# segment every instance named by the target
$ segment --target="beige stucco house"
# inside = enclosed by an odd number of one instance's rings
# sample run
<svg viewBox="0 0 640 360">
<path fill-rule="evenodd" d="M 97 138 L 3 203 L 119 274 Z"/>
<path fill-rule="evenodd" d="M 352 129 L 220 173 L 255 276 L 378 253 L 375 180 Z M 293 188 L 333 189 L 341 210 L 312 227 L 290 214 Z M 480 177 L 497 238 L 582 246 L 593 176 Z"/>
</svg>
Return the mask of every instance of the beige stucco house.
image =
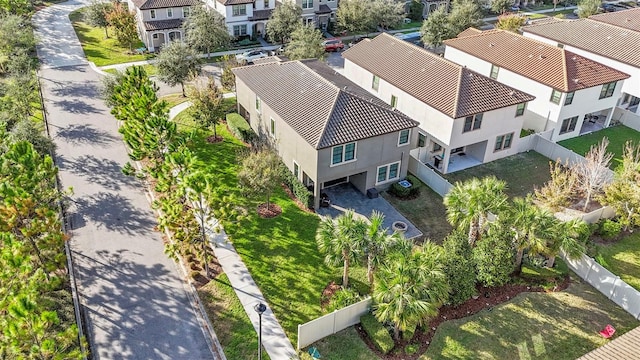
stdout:
<svg viewBox="0 0 640 360">
<path fill-rule="evenodd" d="M 417 135 L 415 129 L 417 123 L 340 75 L 321 61 L 313 60 L 298 61 L 265 61 L 258 64 L 234 69 L 239 113 L 247 119 L 254 131 L 269 142 L 295 176 L 314 192 L 315 206 L 319 206 L 322 189 L 344 183 L 350 183 L 364 194 L 370 188 L 382 189 L 406 176 L 408 163 L 409 150 Z"/>
</svg>

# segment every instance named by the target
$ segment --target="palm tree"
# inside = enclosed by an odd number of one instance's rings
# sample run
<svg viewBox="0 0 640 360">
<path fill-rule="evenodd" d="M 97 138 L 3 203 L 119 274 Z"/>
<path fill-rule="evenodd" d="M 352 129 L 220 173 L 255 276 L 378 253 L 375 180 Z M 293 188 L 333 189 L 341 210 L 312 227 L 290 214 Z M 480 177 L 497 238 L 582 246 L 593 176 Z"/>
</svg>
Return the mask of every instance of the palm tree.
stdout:
<svg viewBox="0 0 640 360">
<path fill-rule="evenodd" d="M 457 182 L 448 194 L 444 197 L 444 203 L 447 208 L 447 218 L 452 225 L 460 229 L 468 229 L 468 236 L 470 245 L 474 245 L 482 236 L 485 231 L 489 213 L 496 214 L 503 210 L 507 201 L 507 195 L 503 192 L 506 188 L 506 183 L 493 176 L 489 176 L 482 179 L 474 178 L 464 182 Z"/>
<path fill-rule="evenodd" d="M 373 275 L 376 269 L 387 255 L 394 251 L 403 251 L 406 253 L 411 252 L 412 242 L 408 241 L 403 241 L 404 239 L 400 233 L 396 232 L 389 234 L 388 229 L 382 227 L 385 218 L 383 214 L 374 210 L 370 217 L 368 226 L 365 234 L 363 246 L 364 254 L 366 256 L 367 268 L 367 276 L 370 284 L 373 285 Z"/>
<path fill-rule="evenodd" d="M 585 235 L 589 234 L 589 227 L 582 219 L 573 219 L 566 222 L 558 221 L 553 241 L 549 245 L 546 254 L 548 259 L 547 262 L 547 267 L 552 268 L 555 262 L 556 257 L 561 251 L 565 253 L 568 258 L 575 259 L 581 257 L 586 250 L 584 241 Z"/>
<path fill-rule="evenodd" d="M 384 322 L 390 321 L 394 324 L 394 339 L 399 339 L 400 331 L 404 331 L 411 325 L 425 322 L 436 315 L 440 306 L 447 301 L 450 289 L 444 271 L 443 259 L 444 253 L 443 248 L 427 241 L 421 248 L 415 250 L 408 256 L 397 254 L 389 264 L 382 267 L 377 275 L 373 293 L 374 307 L 374 314 L 379 321 Z"/>
<path fill-rule="evenodd" d="M 348 285 L 348 274 L 350 263 L 354 260 L 358 258 L 362 251 L 363 240 L 367 225 L 364 220 L 356 218 L 353 211 L 349 210 L 342 215 L 338 216 L 335 220 L 327 217 L 322 220 L 317 231 L 316 240 L 318 245 L 319 251 L 325 255 L 324 259 L 326 264 L 332 266 L 338 266 L 342 262 L 344 267 L 343 272 L 343 281 L 342 286 L 346 288 Z"/>
</svg>

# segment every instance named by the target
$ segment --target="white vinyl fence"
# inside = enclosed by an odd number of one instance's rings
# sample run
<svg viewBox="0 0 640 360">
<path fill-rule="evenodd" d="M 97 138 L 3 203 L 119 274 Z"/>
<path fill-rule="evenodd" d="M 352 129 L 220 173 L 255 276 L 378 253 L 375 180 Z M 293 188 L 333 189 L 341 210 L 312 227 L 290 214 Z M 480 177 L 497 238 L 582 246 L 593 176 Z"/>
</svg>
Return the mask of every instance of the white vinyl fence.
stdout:
<svg viewBox="0 0 640 360">
<path fill-rule="evenodd" d="M 370 297 L 357 303 L 338 310 L 313 320 L 304 324 L 298 325 L 298 333 L 297 350 L 303 348 L 323 338 L 338 332 L 356 324 L 360 323 L 360 317 L 369 312 L 372 302 Z"/>
<path fill-rule="evenodd" d="M 411 150 L 409 158 L 408 171 L 418 178 L 437 193 L 443 197 L 449 192 L 452 186 L 447 180 L 442 177 L 433 169 L 424 164 L 420 159 L 420 147 L 415 149 Z"/>
<path fill-rule="evenodd" d="M 565 260 L 571 269 L 584 280 L 636 318 L 640 321 L 640 292 L 627 284 L 617 276 L 606 269 L 599 264 L 593 259 L 584 254 L 580 259 L 572 260 L 565 257 Z"/>
<path fill-rule="evenodd" d="M 597 223 L 601 219 L 612 219 L 615 215 L 615 209 L 609 206 L 605 206 L 601 208 L 585 214 L 581 217 L 583 221 L 590 224 Z"/>
<path fill-rule="evenodd" d="M 613 120 L 618 121 L 626 126 L 631 128 L 637 131 L 640 131 L 640 115 L 635 114 L 630 111 L 618 108 L 615 108 L 614 113 L 612 117 Z"/>
</svg>

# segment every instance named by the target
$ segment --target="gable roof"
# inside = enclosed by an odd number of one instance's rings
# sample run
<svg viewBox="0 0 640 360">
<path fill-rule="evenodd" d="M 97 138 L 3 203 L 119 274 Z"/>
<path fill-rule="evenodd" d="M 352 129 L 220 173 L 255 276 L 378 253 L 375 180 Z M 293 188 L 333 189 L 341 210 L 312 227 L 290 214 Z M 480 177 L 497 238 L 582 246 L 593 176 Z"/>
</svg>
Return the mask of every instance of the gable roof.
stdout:
<svg viewBox="0 0 640 360">
<path fill-rule="evenodd" d="M 581 19 L 577 20 L 559 20 L 522 27 L 522 31 L 537 35 L 596 54 L 624 63 L 640 68 L 640 52 L 637 44 L 640 44 L 640 32 L 636 32 L 590 19 Z"/>
<path fill-rule="evenodd" d="M 365 90 L 359 90 L 357 85 L 344 78 L 326 65 L 316 60 L 273 62 L 235 68 L 231 71 L 243 82 L 307 142 L 316 149 L 320 149 L 412 128 L 419 124 L 391 107 L 359 96 Z"/>
<path fill-rule="evenodd" d="M 460 38 L 473 35 L 476 35 L 482 32 L 482 30 L 477 29 L 473 27 L 469 27 L 457 35 L 456 37 Z"/>
<path fill-rule="evenodd" d="M 607 12 L 600 14 L 590 16 L 589 19 L 596 21 L 605 23 L 633 31 L 640 32 L 640 8 L 634 8 L 626 10 L 611 12 Z"/>
<path fill-rule="evenodd" d="M 343 52 L 342 56 L 419 100 L 452 118 L 458 118 L 493 110 L 533 100 L 533 96 L 512 88 L 431 53 L 410 43 L 384 33 L 372 39 L 365 39 L 349 49 Z"/>
<path fill-rule="evenodd" d="M 628 78 L 629 75 L 561 48 L 554 46 L 504 30 L 488 30 L 479 34 L 445 41 L 446 45 L 528 78 L 562 92 L 569 92 L 600 85 Z"/>
<path fill-rule="evenodd" d="M 174 7 L 193 6 L 203 4 L 198 0 L 132 0 L 135 6 L 142 10 L 152 9 L 169 8 Z"/>
<path fill-rule="evenodd" d="M 179 19 L 174 19 L 160 20 L 144 22 L 142 23 L 147 31 L 152 31 L 172 29 L 181 28 L 184 20 L 183 18 L 177 18 Z"/>
</svg>

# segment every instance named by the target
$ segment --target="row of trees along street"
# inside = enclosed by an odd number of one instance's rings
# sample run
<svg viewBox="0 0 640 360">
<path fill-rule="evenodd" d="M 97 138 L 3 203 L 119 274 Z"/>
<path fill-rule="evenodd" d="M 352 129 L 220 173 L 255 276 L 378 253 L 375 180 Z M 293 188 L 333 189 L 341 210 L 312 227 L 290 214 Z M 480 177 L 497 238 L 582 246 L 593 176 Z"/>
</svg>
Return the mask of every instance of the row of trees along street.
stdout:
<svg viewBox="0 0 640 360">
<path fill-rule="evenodd" d="M 30 20 L 35 3 L 27 1 L 0 2 L 0 315 L 0 359 L 78 359 L 82 357 L 72 302 L 65 251 L 66 236 L 62 229 L 59 208 L 65 194 L 61 194 L 56 187 L 57 168 L 54 164 L 51 155 L 55 149 L 53 143 L 43 132 L 43 111 L 39 94 L 39 85 L 36 75 L 35 40 Z"/>
</svg>

